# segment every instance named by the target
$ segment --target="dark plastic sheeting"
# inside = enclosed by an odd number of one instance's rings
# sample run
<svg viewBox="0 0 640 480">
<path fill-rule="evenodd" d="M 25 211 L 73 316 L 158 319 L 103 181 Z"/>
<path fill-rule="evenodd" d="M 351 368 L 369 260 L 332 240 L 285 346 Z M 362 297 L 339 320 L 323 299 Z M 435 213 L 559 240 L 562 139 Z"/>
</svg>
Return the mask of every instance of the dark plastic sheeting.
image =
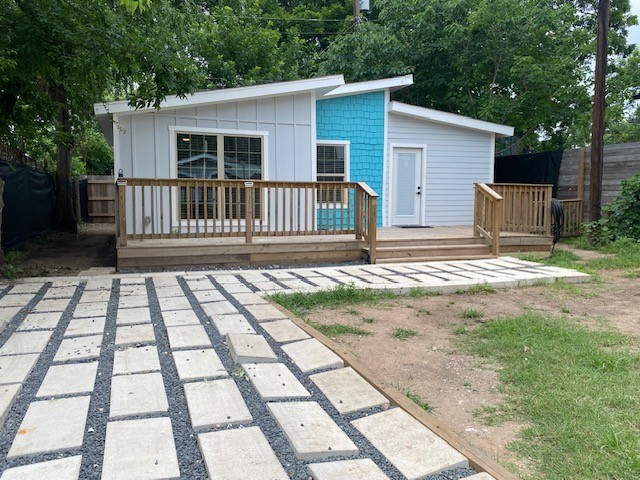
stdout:
<svg viewBox="0 0 640 480">
<path fill-rule="evenodd" d="M 531 154 L 527 154 L 504 156 L 499 156 L 495 158 L 494 182 L 499 183 L 551 184 L 553 184 L 553 197 L 557 197 L 558 180 L 563 150 L 551 151 Z"/>
<path fill-rule="evenodd" d="M 33 171 L 26 167 L 13 164 L 0 160 L 0 177 L 5 181 L 4 192 L 4 207 L 2 213 L 2 236 L 1 241 L 3 249 L 16 247 L 28 239 L 43 231 L 51 229 L 53 223 L 54 201 L 53 187 L 51 179 L 47 174 Z"/>
</svg>

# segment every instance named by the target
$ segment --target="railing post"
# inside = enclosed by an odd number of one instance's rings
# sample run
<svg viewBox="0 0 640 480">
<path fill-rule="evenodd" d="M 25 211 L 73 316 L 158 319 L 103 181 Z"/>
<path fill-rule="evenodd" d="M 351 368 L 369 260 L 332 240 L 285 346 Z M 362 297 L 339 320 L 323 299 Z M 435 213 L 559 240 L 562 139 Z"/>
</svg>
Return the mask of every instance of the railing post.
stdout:
<svg viewBox="0 0 640 480">
<path fill-rule="evenodd" d="M 354 221 L 355 236 L 356 240 L 362 240 L 363 232 L 363 198 L 364 192 L 362 188 L 356 183 L 355 189 L 354 210 Z"/>
<path fill-rule="evenodd" d="M 377 196 L 369 196 L 368 221 L 368 227 L 369 253 L 369 264 L 376 264 L 377 251 L 376 253 L 377 245 Z"/>
<path fill-rule="evenodd" d="M 127 183 L 126 179 L 118 179 L 116 183 L 118 192 L 117 199 L 117 246 L 127 246 L 126 225 L 126 191 Z"/>
<path fill-rule="evenodd" d="M 502 220 L 502 199 L 493 199 L 492 224 L 492 254 L 497 257 L 500 255 L 500 236 Z"/>
<path fill-rule="evenodd" d="M 480 223 L 480 216 L 481 206 L 480 208 L 482 197 L 479 190 L 477 182 L 474 186 L 474 215 L 473 236 L 479 238 L 480 234 L 478 230 L 478 227 Z"/>
<path fill-rule="evenodd" d="M 545 204 L 544 209 L 544 217 L 545 235 L 549 236 L 551 235 L 552 213 L 552 208 L 551 204 L 552 196 L 552 186 L 547 186 L 544 192 L 545 197 L 544 200 Z"/>
<path fill-rule="evenodd" d="M 254 224 L 253 205 L 254 199 L 254 182 L 244 182 L 245 188 L 245 243 L 252 243 L 253 232 Z"/>
</svg>

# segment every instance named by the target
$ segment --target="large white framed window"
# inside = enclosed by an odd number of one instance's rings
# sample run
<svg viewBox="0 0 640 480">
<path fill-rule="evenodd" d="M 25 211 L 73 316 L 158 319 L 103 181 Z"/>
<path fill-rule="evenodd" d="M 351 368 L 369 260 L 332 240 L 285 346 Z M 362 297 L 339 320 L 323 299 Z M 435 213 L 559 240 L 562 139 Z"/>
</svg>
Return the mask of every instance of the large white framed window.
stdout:
<svg viewBox="0 0 640 480">
<path fill-rule="evenodd" d="M 316 156 L 317 160 L 316 175 L 316 180 L 320 182 L 345 182 L 349 181 L 349 159 L 350 141 L 324 141 L 317 141 L 317 149 Z M 327 189 L 321 191 L 321 198 L 317 199 L 319 203 L 341 203 L 343 194 L 342 189 Z"/>
<path fill-rule="evenodd" d="M 203 128 L 170 126 L 170 154 L 171 176 L 177 178 L 232 180 L 264 180 L 267 169 L 267 132 L 253 131 L 207 129 Z M 180 220 L 209 218 L 228 219 L 243 218 L 246 206 L 244 189 L 227 188 L 215 190 L 211 187 L 194 187 L 187 191 L 187 187 L 180 187 L 178 212 Z M 253 212 L 257 219 L 261 217 L 260 189 L 255 189 L 256 195 Z"/>
</svg>

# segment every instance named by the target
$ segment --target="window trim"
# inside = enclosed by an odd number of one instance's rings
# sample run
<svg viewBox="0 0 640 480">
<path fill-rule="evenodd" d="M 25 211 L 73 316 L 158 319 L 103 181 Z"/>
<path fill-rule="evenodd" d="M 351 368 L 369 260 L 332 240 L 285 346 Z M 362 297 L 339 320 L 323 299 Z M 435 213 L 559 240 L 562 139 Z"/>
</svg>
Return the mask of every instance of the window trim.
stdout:
<svg viewBox="0 0 640 480">
<path fill-rule="evenodd" d="M 323 180 L 318 180 L 318 161 L 317 156 L 318 146 L 340 146 L 344 147 L 344 182 L 350 182 L 350 140 L 316 140 L 315 156 L 316 158 L 315 168 L 313 174 L 313 179 L 317 182 Z M 343 202 L 336 203 L 332 202 L 328 204 L 325 201 L 324 203 L 317 200 L 316 205 L 320 208 L 346 208 Z"/>
</svg>

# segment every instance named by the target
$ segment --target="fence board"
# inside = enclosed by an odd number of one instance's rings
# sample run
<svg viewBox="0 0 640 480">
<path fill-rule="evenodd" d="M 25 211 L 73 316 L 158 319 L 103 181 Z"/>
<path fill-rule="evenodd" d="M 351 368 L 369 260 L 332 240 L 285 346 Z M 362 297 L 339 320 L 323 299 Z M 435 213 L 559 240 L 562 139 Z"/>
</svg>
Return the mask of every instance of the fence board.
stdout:
<svg viewBox="0 0 640 480">
<path fill-rule="evenodd" d="M 88 211 L 89 221 L 93 223 L 115 223 L 115 212 L 116 188 L 113 176 L 87 176 L 87 185 Z"/>
</svg>

